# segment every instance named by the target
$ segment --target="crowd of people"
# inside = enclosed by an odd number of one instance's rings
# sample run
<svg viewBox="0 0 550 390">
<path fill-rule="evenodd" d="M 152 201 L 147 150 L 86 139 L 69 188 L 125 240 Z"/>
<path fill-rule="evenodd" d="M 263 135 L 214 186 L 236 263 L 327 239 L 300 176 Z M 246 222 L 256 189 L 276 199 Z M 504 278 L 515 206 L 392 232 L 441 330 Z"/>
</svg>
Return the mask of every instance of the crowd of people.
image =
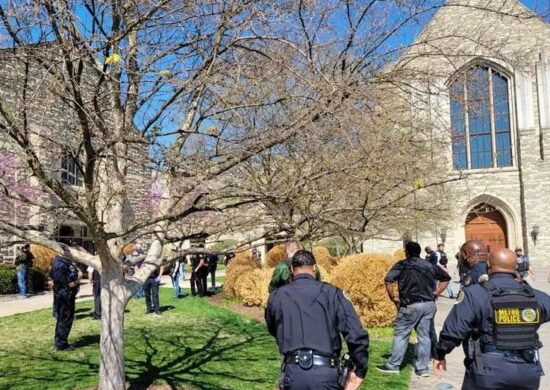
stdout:
<svg viewBox="0 0 550 390">
<path fill-rule="evenodd" d="M 408 242 L 405 247 L 406 258 L 392 266 L 384 280 L 388 296 L 397 307 L 391 356 L 377 370 L 390 374 L 400 373 L 411 333 L 415 329 L 417 340 L 413 364 L 417 375 L 428 378 L 431 359 L 435 375 L 442 376 L 446 368 L 445 356 L 461 343 L 464 348 L 466 369 L 462 389 L 538 389 L 542 372 L 538 351 L 541 346 L 537 333 L 539 326 L 550 320 L 550 296 L 531 287 L 525 280 L 526 276 L 535 277 L 532 268 L 521 250 L 498 249 L 488 253 L 486 246 L 478 241 L 468 241 L 461 247 L 457 255 L 460 286 L 458 295 L 449 287 L 448 258 L 441 243 L 436 252 L 426 247 L 426 258 L 421 258 L 421 246 L 415 242 Z M 270 295 L 265 313 L 268 330 L 275 338 L 282 356 L 282 360 L 279 389 L 336 389 L 355 390 L 360 386 L 367 372 L 369 338 L 344 292 L 319 280 L 315 257 L 309 252 L 302 250 L 297 242 L 290 242 L 285 247 L 289 259 L 275 268 L 270 286 Z M 456 302 L 448 316 L 438 338 L 435 331 L 434 318 L 437 309 L 436 300 L 444 291 Z M 346 341 L 349 355 L 341 358 L 341 336 Z M 398 292 L 393 288 L 398 283 Z"/>
<path fill-rule="evenodd" d="M 469 241 L 463 244 L 456 256 L 460 288 L 456 294 L 450 286 L 449 261 L 443 244 L 438 244 L 436 252 L 426 246 L 426 256 L 422 259 L 420 244 L 410 241 L 405 246 L 406 258 L 396 263 L 385 276 L 384 281 L 388 297 L 397 308 L 391 354 L 385 363 L 376 369 L 391 374 L 400 372 L 407 350 L 410 335 L 414 329 L 417 339 L 413 363 L 417 376 L 430 376 L 429 364 L 432 359 L 434 373 L 441 377 L 446 368 L 445 356 L 462 343 L 464 348 L 466 372 L 462 389 L 538 389 L 542 372 L 538 351 L 541 346 L 537 333 L 539 326 L 550 320 L 550 295 L 531 288 L 526 279 L 534 280 L 535 274 L 528 258 L 518 246 L 514 252 L 508 249 L 499 249 L 489 252 L 481 241 Z M 321 281 L 313 254 L 302 249 L 297 240 L 285 244 L 287 259 L 275 267 L 269 287 L 270 294 L 265 313 L 267 328 L 275 338 L 282 356 L 280 389 L 317 389 L 328 388 L 354 390 L 360 386 L 367 372 L 369 338 L 348 298 L 342 290 Z M 135 298 L 145 297 L 146 314 L 160 315 L 159 288 L 165 265 L 169 266 L 175 298 L 186 297 L 182 287 L 189 266 L 191 295 L 208 296 L 208 274 L 212 292 L 216 287 L 216 269 L 220 260 L 218 255 L 199 253 L 185 255 L 175 248 L 170 257 L 170 265 L 163 261 L 134 294 Z M 54 259 L 50 272 L 54 288 L 53 314 L 56 319 L 54 346 L 59 352 L 72 349 L 68 339 L 74 318 L 75 302 L 82 274 L 70 259 L 58 254 Z M 34 261 L 29 245 L 24 245 L 16 260 L 20 297 L 27 297 L 26 276 Z M 434 319 L 437 310 L 436 299 L 444 293 L 456 302 L 449 314 L 438 337 L 435 330 Z M 94 302 L 93 319 L 101 319 L 101 277 L 98 271 L 88 266 L 89 279 L 93 285 Z M 138 243 L 124 261 L 130 278 L 143 266 L 145 258 L 143 247 Z M 349 355 L 341 358 L 341 336 L 346 341 Z M 233 255 L 228 254 L 225 259 L 226 265 Z"/>
<path fill-rule="evenodd" d="M 175 298 L 182 298 L 187 295 L 182 288 L 183 283 L 186 279 L 186 268 L 190 267 L 190 275 L 189 279 L 191 295 L 202 297 L 209 295 L 217 290 L 216 275 L 218 264 L 220 260 L 218 255 L 197 253 L 186 256 L 176 249 L 173 249 L 171 256 L 163 259 L 161 265 L 155 269 L 133 295 L 136 299 L 145 298 L 145 313 L 160 316 L 161 310 L 159 295 L 159 289 L 165 268 L 171 268 L 170 274 Z M 83 273 L 74 261 L 63 255 L 59 254 L 53 259 L 49 274 L 53 284 L 53 315 L 56 319 L 54 346 L 58 351 L 73 350 L 72 346 L 68 342 L 68 337 L 71 330 L 75 312 L 75 301 L 78 294 Z M 15 260 L 19 298 L 26 298 L 30 296 L 28 288 L 30 282 L 28 275 L 34 263 L 34 256 L 31 251 L 30 244 L 25 244 L 19 248 L 19 253 Z M 97 270 L 90 266 L 85 269 L 92 287 L 94 306 L 91 315 L 94 320 L 101 320 L 101 275 Z M 144 265 L 145 257 L 145 251 L 141 243 L 136 243 L 131 253 L 123 259 L 127 275 L 131 277 Z M 234 257 L 234 253 L 227 253 L 225 257 L 225 262 Z M 65 242 L 69 246 L 76 246 L 76 242 Z M 208 285 L 208 276 L 210 276 L 210 289 Z"/>
</svg>

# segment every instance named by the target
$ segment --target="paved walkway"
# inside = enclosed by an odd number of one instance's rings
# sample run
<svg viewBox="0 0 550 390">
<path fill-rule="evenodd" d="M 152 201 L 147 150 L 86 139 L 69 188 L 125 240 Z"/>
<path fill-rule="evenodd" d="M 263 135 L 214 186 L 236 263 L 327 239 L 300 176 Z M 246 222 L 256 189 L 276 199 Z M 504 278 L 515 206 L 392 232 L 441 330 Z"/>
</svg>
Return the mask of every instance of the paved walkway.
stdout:
<svg viewBox="0 0 550 390">
<path fill-rule="evenodd" d="M 10 316 L 14 314 L 30 312 L 36 310 L 48 308 L 52 308 L 53 296 L 52 292 L 43 292 L 25 299 L 18 298 L 18 295 L 5 296 L 1 297 L 0 304 L 0 317 Z M 80 302 L 93 299 L 92 286 L 88 280 L 83 280 L 80 285 L 80 290 L 77 296 L 77 303 Z M 161 280 L 161 287 L 168 288 L 173 288 L 170 276 L 164 275 Z M 190 284 L 189 279 L 186 279 L 183 284 L 183 288 L 190 288 Z M 223 277 L 225 274 L 225 270 L 221 270 L 216 273 L 216 277 Z M 186 278 L 190 277 L 190 273 L 186 273 Z M 208 283 L 210 286 L 210 274 L 208 277 Z M 216 285 L 222 285 L 218 281 Z"/>
<path fill-rule="evenodd" d="M 415 375 L 413 370 L 410 389 L 415 389 L 430 390 L 434 389 L 441 390 L 461 389 L 465 369 L 463 365 L 464 354 L 461 346 L 454 349 L 451 354 L 447 356 L 447 371 L 444 377 L 440 381 L 432 372 L 430 378 L 422 378 Z M 550 389 L 550 322 L 542 326 L 539 330 L 539 336 L 544 346 L 540 351 L 543 368 L 547 375 L 542 377 L 540 389 Z M 438 300 L 438 310 L 435 321 L 436 329 L 438 336 L 444 321 L 455 301 L 443 297 Z M 534 288 L 550 293 L 550 285 L 547 281 L 548 273 L 550 269 L 542 269 L 537 269 L 537 280 L 532 284 Z M 454 291 L 458 291 L 458 285 L 454 283 L 453 287 Z"/>
</svg>

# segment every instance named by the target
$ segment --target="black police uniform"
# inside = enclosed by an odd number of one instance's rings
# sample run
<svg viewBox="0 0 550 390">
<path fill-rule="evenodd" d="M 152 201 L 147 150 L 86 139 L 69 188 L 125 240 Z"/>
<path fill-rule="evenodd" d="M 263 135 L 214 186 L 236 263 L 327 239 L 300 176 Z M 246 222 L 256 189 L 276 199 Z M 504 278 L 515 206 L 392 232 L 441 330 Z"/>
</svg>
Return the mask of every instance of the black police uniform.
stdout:
<svg viewBox="0 0 550 390">
<path fill-rule="evenodd" d="M 54 285 L 54 295 L 56 323 L 54 345 L 59 351 L 69 347 L 68 338 L 73 323 L 75 310 L 75 300 L 79 287 L 70 287 L 68 283 L 78 280 L 78 271 L 76 266 L 67 258 L 60 256 L 55 256 L 50 276 L 52 277 Z"/>
<path fill-rule="evenodd" d="M 208 274 L 208 267 L 204 264 L 200 269 L 196 270 L 201 261 L 203 255 L 193 255 L 191 258 L 192 274 L 191 272 L 190 283 L 191 291 L 192 295 L 196 295 L 203 296 L 206 294 L 206 281 Z"/>
<path fill-rule="evenodd" d="M 357 376 L 362 378 L 367 374 L 368 351 L 369 340 L 368 335 L 363 329 L 350 301 L 345 298 L 341 290 L 329 284 L 317 281 L 310 274 L 297 274 L 292 282 L 275 290 L 270 294 L 265 313 L 265 318 L 269 332 L 276 338 L 283 359 L 279 384 L 281 389 L 339 389 L 337 364 L 341 351 L 341 339 L 340 334 L 344 335 L 352 360 L 356 367 L 355 372 Z"/>
<path fill-rule="evenodd" d="M 208 272 L 210 273 L 211 279 L 211 287 L 214 289 L 216 286 L 216 282 L 215 282 L 217 266 L 219 259 L 218 255 L 209 255 L 208 258 Z"/>
<path fill-rule="evenodd" d="M 94 311 L 93 315 L 94 319 L 101 319 L 101 280 L 100 273 L 94 269 L 92 275 L 93 292 L 94 302 Z"/>
<path fill-rule="evenodd" d="M 203 255 L 202 257 L 204 262 L 202 267 L 198 270 L 198 275 L 197 275 L 199 279 L 198 282 L 199 282 L 198 287 L 198 295 L 202 297 L 203 296 L 207 295 L 208 288 L 207 285 L 207 280 L 209 272 L 209 258 Z"/>
<path fill-rule="evenodd" d="M 536 331 L 541 324 L 550 321 L 550 295 L 533 289 L 525 283 L 519 283 L 514 279 L 514 275 L 503 273 L 495 273 L 488 276 L 490 281 L 465 288 L 456 305 L 454 305 L 445 322 L 436 349 L 437 359 L 441 360 L 463 341 L 466 348 L 466 357 L 464 362 L 466 370 L 462 389 L 505 389 L 524 390 L 538 389 L 542 372 L 538 356 L 539 343 Z"/>
<path fill-rule="evenodd" d="M 483 282 L 483 276 L 487 274 L 487 261 L 481 261 L 475 263 L 468 273 L 465 278 L 464 287 L 470 286 L 476 284 Z"/>
</svg>

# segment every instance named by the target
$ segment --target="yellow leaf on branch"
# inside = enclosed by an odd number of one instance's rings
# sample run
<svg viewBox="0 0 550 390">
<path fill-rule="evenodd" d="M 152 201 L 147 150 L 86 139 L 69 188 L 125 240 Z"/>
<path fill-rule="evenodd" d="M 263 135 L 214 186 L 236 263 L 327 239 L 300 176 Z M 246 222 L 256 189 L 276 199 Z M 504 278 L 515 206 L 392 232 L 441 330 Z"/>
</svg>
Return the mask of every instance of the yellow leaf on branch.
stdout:
<svg viewBox="0 0 550 390">
<path fill-rule="evenodd" d="M 120 62 L 121 58 L 119 54 L 118 53 L 114 53 L 106 59 L 105 63 L 108 64 L 115 64 L 119 62 Z"/>
<path fill-rule="evenodd" d="M 424 188 L 425 185 L 424 180 L 423 178 L 419 178 L 415 180 L 414 183 L 413 182 L 415 188 L 418 189 Z"/>
</svg>

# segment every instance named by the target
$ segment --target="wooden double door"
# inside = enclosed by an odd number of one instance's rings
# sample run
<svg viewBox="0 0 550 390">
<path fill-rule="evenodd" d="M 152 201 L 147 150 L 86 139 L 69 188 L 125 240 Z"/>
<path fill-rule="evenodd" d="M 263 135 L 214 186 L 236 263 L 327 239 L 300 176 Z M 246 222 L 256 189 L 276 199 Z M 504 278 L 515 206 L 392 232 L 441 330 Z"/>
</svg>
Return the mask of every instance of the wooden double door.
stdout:
<svg viewBox="0 0 550 390">
<path fill-rule="evenodd" d="M 470 212 L 466 220 L 466 240 L 478 240 L 487 245 L 489 251 L 496 249 L 508 247 L 507 236 L 507 227 L 505 219 L 501 212 L 489 205 L 478 205 Z"/>
</svg>

